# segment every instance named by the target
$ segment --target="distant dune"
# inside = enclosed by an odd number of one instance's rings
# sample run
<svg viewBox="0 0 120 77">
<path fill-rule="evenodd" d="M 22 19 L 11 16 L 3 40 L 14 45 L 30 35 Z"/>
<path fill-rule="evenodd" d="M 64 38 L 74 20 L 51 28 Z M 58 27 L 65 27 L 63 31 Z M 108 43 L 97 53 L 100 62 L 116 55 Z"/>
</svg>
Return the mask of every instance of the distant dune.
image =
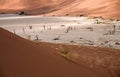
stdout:
<svg viewBox="0 0 120 77">
<path fill-rule="evenodd" d="M 101 16 L 107 18 L 120 18 L 120 0 L 11 0 L 13 1 L 9 0 L 0 0 L 0 12 L 3 13 L 1 12 L 7 13 L 5 12 L 10 13 L 15 13 L 21 11 L 23 11 L 27 13 L 28 14 L 37 15 L 35 14 L 40 15 L 58 15 L 56 16 L 66 15 L 66 14 L 71 16 L 75 15 L 74 16 L 78 15 L 77 16 L 81 14 L 92 16 Z"/>
</svg>

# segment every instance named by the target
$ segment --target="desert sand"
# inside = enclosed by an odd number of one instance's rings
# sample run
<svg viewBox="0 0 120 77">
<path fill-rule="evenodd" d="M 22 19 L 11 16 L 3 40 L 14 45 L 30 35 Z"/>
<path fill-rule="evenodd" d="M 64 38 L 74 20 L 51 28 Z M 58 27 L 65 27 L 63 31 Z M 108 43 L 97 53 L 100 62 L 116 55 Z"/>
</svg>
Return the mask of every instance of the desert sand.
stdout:
<svg viewBox="0 0 120 77">
<path fill-rule="evenodd" d="M 31 0 L 11 0 L 13 1 L 9 0 L 0 0 L 0 12 L 3 13 L 17 13 L 21 11 L 23 11 L 28 14 L 31 15 L 41 15 L 54 16 L 52 15 L 57 16 L 62 16 L 60 15 L 65 16 L 63 15 L 77 16 L 81 15 L 81 14 L 89 16 L 101 16 L 105 18 L 111 18 L 109 19 L 118 18 L 119 20 L 120 16 L 120 1 L 118 0 L 98 0 L 100 1 L 96 0 L 33 0 L 35 1 Z"/>
<path fill-rule="evenodd" d="M 46 44 L 46 46 L 41 43 L 38 44 L 24 39 L 3 29 L 1 27 L 0 30 L 0 77 L 81 77 L 79 76 L 85 77 L 89 77 L 87 76 L 94 77 L 113 77 L 114 74 L 110 73 L 107 69 L 100 67 L 96 69 L 97 68 L 91 68 L 87 67 L 88 66 L 84 64 L 79 65 L 73 62 L 67 60 L 63 58 L 59 55 L 56 53 L 55 52 L 57 51 L 53 50 L 56 48 L 52 48 Z M 87 48 L 86 50 L 88 50 Z"/>
<path fill-rule="evenodd" d="M 120 19 L 120 1 L 118 0 L 61 0 L 6 0 L 0 0 L 0 77 L 120 77 Z"/>
<path fill-rule="evenodd" d="M 73 77 L 86 77 L 90 76 L 91 77 L 119 77 L 120 75 L 119 67 L 120 65 L 120 59 L 119 54 L 120 56 L 119 43 L 119 32 L 120 34 L 119 24 L 120 22 L 116 20 L 105 20 L 100 18 L 78 17 L 54 17 L 32 16 L 22 16 L 14 14 L 2 14 L 0 18 L 0 72 L 0 76 L 3 77 L 42 77 L 68 77 L 66 76 Z M 111 47 L 106 48 L 106 46 L 100 47 L 92 45 L 96 43 L 91 43 L 91 39 L 95 42 L 99 43 L 98 38 L 103 38 L 103 43 L 106 43 L 106 39 L 107 41 L 108 39 L 107 44 L 109 44 L 113 46 L 113 47 L 109 46 Z M 62 38 L 58 36 L 61 34 Z M 114 33 L 110 33 L 113 32 L 114 30 Z M 75 40 L 78 39 L 80 40 Z"/>
</svg>

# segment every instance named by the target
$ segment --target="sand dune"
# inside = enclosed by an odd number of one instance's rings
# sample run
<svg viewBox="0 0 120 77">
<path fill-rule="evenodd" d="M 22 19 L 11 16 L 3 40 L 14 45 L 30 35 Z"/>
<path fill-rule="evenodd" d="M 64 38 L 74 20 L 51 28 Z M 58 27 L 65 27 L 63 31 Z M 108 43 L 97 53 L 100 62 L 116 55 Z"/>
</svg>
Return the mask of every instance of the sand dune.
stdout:
<svg viewBox="0 0 120 77">
<path fill-rule="evenodd" d="M 83 14 L 91 16 L 102 16 L 106 18 L 120 18 L 120 1 L 118 0 L 98 0 L 100 1 L 96 0 L 33 0 L 35 1 L 31 0 L 11 0 L 13 1 L 7 0 L 0 0 L 0 12 L 6 12 L 10 13 L 13 12 L 15 13 L 21 11 L 25 11 L 26 13 L 34 15 L 36 14 L 55 15 L 59 15 L 57 16 L 69 14 L 70 15 L 76 15 L 74 16 L 78 15 Z"/>
<path fill-rule="evenodd" d="M 95 69 L 100 71 L 94 71 L 95 67 L 94 69 L 91 69 L 87 67 L 84 65 L 78 65 L 68 61 L 58 55 L 54 52 L 51 51 L 56 51 L 52 48 L 44 45 L 37 45 L 37 44 L 23 39 L 11 33 L 0 28 L 0 77 L 81 77 L 79 76 L 85 77 L 89 77 L 87 76 L 94 77 L 111 77 L 109 73 L 104 69 Z"/>
</svg>

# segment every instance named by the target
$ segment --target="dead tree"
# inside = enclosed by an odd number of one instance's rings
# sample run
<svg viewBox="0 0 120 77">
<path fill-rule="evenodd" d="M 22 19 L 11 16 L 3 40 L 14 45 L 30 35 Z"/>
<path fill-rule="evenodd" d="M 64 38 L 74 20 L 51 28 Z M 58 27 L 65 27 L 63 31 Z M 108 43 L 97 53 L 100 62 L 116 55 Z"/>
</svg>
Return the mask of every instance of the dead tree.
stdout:
<svg viewBox="0 0 120 77">
<path fill-rule="evenodd" d="M 115 45 L 120 45 L 120 42 L 116 42 Z"/>
<path fill-rule="evenodd" d="M 43 25 L 44 30 L 47 28 L 45 27 L 47 26 Z"/>
<path fill-rule="evenodd" d="M 25 15 L 25 12 L 22 11 L 18 14 L 21 15 Z"/>
<path fill-rule="evenodd" d="M 59 40 L 58 36 L 57 38 L 52 39 L 54 40 Z"/>
<path fill-rule="evenodd" d="M 113 27 L 114 31 L 116 28 L 116 26 L 114 24 Z"/>
<path fill-rule="evenodd" d="M 70 26 L 69 26 L 66 31 L 65 33 L 68 33 L 71 28 Z"/>
<path fill-rule="evenodd" d="M 60 39 L 60 34 L 59 36 L 53 39 L 54 40 L 60 40 L 59 37 Z"/>
<path fill-rule="evenodd" d="M 36 40 L 39 40 L 37 33 L 36 35 Z"/>
<path fill-rule="evenodd" d="M 61 27 L 65 27 L 65 25 L 61 25 Z"/>
<path fill-rule="evenodd" d="M 32 29 L 32 26 L 29 25 L 29 29 Z"/>
<path fill-rule="evenodd" d="M 70 27 L 70 30 L 73 30 L 73 27 Z"/>
<path fill-rule="evenodd" d="M 23 32 L 25 35 L 25 28 L 23 28 Z"/>
<path fill-rule="evenodd" d="M 114 25 L 113 24 L 113 29 L 112 34 L 115 34 L 116 30 L 116 26 Z"/>
<path fill-rule="evenodd" d="M 93 31 L 93 29 L 94 28 L 90 27 L 85 28 L 91 31 Z"/>
</svg>

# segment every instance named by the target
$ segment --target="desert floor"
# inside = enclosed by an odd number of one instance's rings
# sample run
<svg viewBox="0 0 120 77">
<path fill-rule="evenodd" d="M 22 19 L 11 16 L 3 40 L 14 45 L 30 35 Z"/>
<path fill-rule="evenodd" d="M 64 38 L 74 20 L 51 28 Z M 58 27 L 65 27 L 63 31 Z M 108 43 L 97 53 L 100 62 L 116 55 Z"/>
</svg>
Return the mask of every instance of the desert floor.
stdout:
<svg viewBox="0 0 120 77">
<path fill-rule="evenodd" d="M 94 77 L 119 77 L 120 75 L 120 25 L 120 21 L 114 20 L 106 20 L 101 18 L 79 17 L 53 17 L 31 16 L 22 16 L 11 14 L 12 15 L 8 14 L 9 15 L 0 15 L 0 69 L 0 77 L 54 77 L 89 77 L 87 76 Z"/>
<path fill-rule="evenodd" d="M 7 14 L 9 15 L 0 15 L 0 27 L 1 27 L 10 31 L 24 38 L 32 40 L 36 40 L 42 42 L 59 43 L 77 45 L 94 46 L 103 47 L 107 47 L 111 48 L 120 49 L 120 21 L 112 20 L 105 20 L 101 18 L 80 17 L 51 17 L 33 16 L 22 16 L 11 14 L 12 15 Z"/>
</svg>

